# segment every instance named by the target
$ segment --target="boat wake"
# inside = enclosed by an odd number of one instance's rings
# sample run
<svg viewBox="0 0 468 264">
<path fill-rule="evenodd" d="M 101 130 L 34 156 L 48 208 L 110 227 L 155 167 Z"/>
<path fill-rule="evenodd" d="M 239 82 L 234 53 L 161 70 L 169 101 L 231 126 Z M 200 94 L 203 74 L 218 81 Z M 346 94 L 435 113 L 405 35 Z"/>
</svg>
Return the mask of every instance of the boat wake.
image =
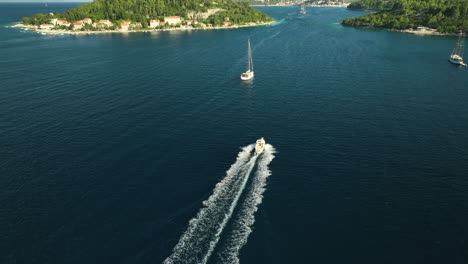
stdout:
<svg viewBox="0 0 468 264">
<path fill-rule="evenodd" d="M 239 154 L 236 161 L 226 173 L 226 175 L 215 187 L 211 196 L 203 202 L 203 206 L 194 218 L 190 220 L 187 229 L 182 235 L 173 250 L 171 255 L 162 263 L 166 264 L 184 263 L 207 263 L 220 239 L 222 233 L 233 214 L 241 196 L 247 184 L 250 175 L 255 166 L 258 155 L 252 155 L 253 145 L 250 145 L 243 148 Z M 237 257 L 241 247 L 245 244 L 250 233 L 250 227 L 254 222 L 254 214 L 261 199 L 266 179 L 270 174 L 267 166 L 273 158 L 274 148 L 267 144 L 258 164 L 252 186 L 240 208 L 239 214 L 235 217 L 234 224 L 235 228 L 241 228 L 230 233 L 234 236 L 227 239 L 229 247 L 221 252 L 222 256 L 231 259 L 231 255 Z"/>
<path fill-rule="evenodd" d="M 267 178 L 272 174 L 268 167 L 269 163 L 273 160 L 275 151 L 275 149 L 269 144 L 265 146 L 265 150 L 258 163 L 257 171 L 254 176 L 252 184 L 248 190 L 245 199 L 240 207 L 239 212 L 233 220 L 232 228 L 227 234 L 226 242 L 222 245 L 217 257 L 216 263 L 239 263 L 239 255 L 241 248 L 245 245 L 252 230 L 251 228 L 255 221 L 255 214 L 258 209 L 258 207 L 262 202 Z"/>
</svg>

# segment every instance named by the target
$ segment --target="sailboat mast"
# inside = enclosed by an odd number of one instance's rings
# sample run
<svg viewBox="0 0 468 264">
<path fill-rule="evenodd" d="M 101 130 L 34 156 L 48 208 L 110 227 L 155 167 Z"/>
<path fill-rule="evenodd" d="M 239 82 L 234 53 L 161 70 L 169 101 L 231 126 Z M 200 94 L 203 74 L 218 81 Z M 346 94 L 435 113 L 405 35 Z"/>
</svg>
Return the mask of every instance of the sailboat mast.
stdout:
<svg viewBox="0 0 468 264">
<path fill-rule="evenodd" d="M 248 39 L 248 56 L 247 58 L 248 62 L 248 66 L 247 70 L 250 71 L 251 69 L 251 50 L 250 43 L 250 39 Z"/>
<path fill-rule="evenodd" d="M 460 34 L 457 41 L 454 49 L 452 53 L 452 55 L 458 55 L 462 57 L 463 57 L 463 53 L 464 49 L 463 50 L 464 42 L 464 33 L 460 33 Z"/>
<path fill-rule="evenodd" d="M 463 57 L 464 50 L 465 32 L 465 25 L 466 17 L 468 9 L 468 5 L 465 5 L 464 15 L 463 16 L 463 20 L 461 28 L 461 30 L 457 43 L 457 50 L 458 48 L 457 54 L 461 57 Z"/>
<path fill-rule="evenodd" d="M 464 49 L 464 33 L 465 32 L 461 33 L 459 38 L 458 45 L 457 44 L 459 51 L 458 49 L 458 54 L 462 57 L 463 57 Z"/>
<path fill-rule="evenodd" d="M 251 70 L 253 73 L 253 62 L 252 55 L 250 59 L 251 61 L 250 65 L 251 63 Z"/>
<path fill-rule="evenodd" d="M 250 41 L 249 39 L 249 44 L 250 58 L 250 69 L 253 73 L 253 62 L 252 53 L 250 45 Z"/>
</svg>

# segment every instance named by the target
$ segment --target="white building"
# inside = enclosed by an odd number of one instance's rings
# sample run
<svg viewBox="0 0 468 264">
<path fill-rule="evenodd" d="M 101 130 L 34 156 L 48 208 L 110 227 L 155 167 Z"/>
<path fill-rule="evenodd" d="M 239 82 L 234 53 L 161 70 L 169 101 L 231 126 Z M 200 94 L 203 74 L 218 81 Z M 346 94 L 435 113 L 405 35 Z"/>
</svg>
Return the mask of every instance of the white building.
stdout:
<svg viewBox="0 0 468 264">
<path fill-rule="evenodd" d="M 55 26 L 51 24 L 42 24 L 40 27 L 40 29 L 45 30 L 49 30 L 53 28 Z"/>
<path fill-rule="evenodd" d="M 73 25 L 73 29 L 77 30 L 81 30 L 83 27 L 83 23 L 81 22 L 74 22 Z"/>
<path fill-rule="evenodd" d="M 160 25 L 160 21 L 158 20 L 150 20 L 150 28 L 155 28 L 159 26 Z"/>
<path fill-rule="evenodd" d="M 180 24 L 181 23 L 181 19 L 180 16 L 171 16 L 169 17 L 165 17 L 164 20 L 167 24 L 172 25 Z"/>
<path fill-rule="evenodd" d="M 128 23 L 122 22 L 120 25 L 122 31 L 128 31 L 129 27 L 130 24 Z"/>
<path fill-rule="evenodd" d="M 71 24 L 70 22 L 63 20 L 58 20 L 57 23 L 57 25 L 61 26 L 65 26 L 69 27 Z"/>
<path fill-rule="evenodd" d="M 109 27 L 114 25 L 113 24 L 111 21 L 107 20 L 101 20 L 100 19 L 99 24 L 101 24 Z"/>
<path fill-rule="evenodd" d="M 198 21 L 196 20 L 186 20 L 184 21 L 188 24 L 186 25 L 193 25 L 198 24 Z"/>
<path fill-rule="evenodd" d="M 92 19 L 88 18 L 84 18 L 83 21 L 84 24 L 92 24 Z"/>
<path fill-rule="evenodd" d="M 51 24 L 56 25 L 57 25 L 58 19 L 54 18 L 55 19 L 51 19 L 50 22 Z"/>
</svg>

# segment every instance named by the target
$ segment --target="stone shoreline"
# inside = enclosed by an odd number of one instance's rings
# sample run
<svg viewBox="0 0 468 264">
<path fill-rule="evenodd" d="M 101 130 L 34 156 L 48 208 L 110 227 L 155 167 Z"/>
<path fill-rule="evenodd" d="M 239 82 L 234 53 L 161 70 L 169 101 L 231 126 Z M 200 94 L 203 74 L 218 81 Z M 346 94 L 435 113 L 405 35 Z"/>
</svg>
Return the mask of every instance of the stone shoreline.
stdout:
<svg viewBox="0 0 468 264">
<path fill-rule="evenodd" d="M 428 28 L 420 30 L 410 29 L 391 29 L 385 28 L 365 27 L 357 27 L 353 26 L 345 25 L 342 23 L 336 23 L 342 25 L 346 27 L 360 28 L 364 29 L 383 30 L 395 32 L 405 33 L 418 35 L 437 36 L 457 36 L 460 34 L 452 33 L 445 33 L 439 32 L 435 29 Z"/>
<path fill-rule="evenodd" d="M 293 7 L 295 6 L 300 7 L 300 5 L 295 4 L 293 5 L 251 5 L 249 6 L 266 7 Z M 344 8 L 348 6 L 342 5 L 343 6 L 335 5 L 305 5 L 305 7 L 339 7 Z"/>
<path fill-rule="evenodd" d="M 412 29 L 398 30 L 393 30 L 389 29 L 387 30 L 393 31 L 405 33 L 420 35 L 427 35 L 446 36 L 455 36 L 458 34 L 448 33 L 441 33 L 434 29 L 435 30 L 416 30 Z"/>
<path fill-rule="evenodd" d="M 175 28 L 155 29 L 133 30 L 128 30 L 124 31 L 120 30 L 112 30 L 90 31 L 81 31 L 59 30 L 50 30 L 32 29 L 31 26 L 26 25 L 19 23 L 16 24 L 10 27 L 14 28 L 23 28 L 32 32 L 35 32 L 43 34 L 63 34 L 78 35 L 95 34 L 118 33 L 125 33 L 148 32 L 154 32 L 177 31 L 185 31 L 200 30 L 223 29 L 232 29 L 244 27 L 250 27 L 270 25 L 277 21 L 268 21 L 270 22 L 254 23 L 250 23 L 241 25 L 225 26 L 212 27 L 192 28 L 193 27 L 187 28 Z"/>
</svg>

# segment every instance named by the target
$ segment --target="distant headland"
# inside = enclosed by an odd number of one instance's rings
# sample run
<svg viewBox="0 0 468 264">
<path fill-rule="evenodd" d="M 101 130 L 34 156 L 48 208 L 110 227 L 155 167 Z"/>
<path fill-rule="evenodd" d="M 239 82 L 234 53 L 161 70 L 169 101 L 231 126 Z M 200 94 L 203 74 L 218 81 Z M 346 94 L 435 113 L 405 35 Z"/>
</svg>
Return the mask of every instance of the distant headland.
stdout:
<svg viewBox="0 0 468 264">
<path fill-rule="evenodd" d="M 273 0 L 254 0 L 256 1 L 251 1 L 251 5 L 254 6 L 301 6 L 324 7 L 346 7 L 351 4 L 350 3 L 345 1 L 335 0 L 311 0 L 295 1 Z M 353 0 L 349 0 L 347 1 L 351 1 Z"/>
<path fill-rule="evenodd" d="M 189 30 L 200 29 L 219 29 L 245 27 L 270 24 L 274 22 L 272 18 L 260 11 L 251 7 L 248 2 L 223 0 L 210 1 L 206 0 L 183 0 L 179 1 L 161 0 L 95 0 L 94 2 L 83 4 L 62 13 L 36 14 L 30 17 L 24 17 L 21 22 L 13 26 L 43 33 L 56 34 L 60 33 L 71 34 L 82 34 L 151 31 Z"/>
<path fill-rule="evenodd" d="M 352 10 L 371 10 L 375 12 L 362 16 L 353 18 L 347 18 L 342 21 L 343 25 L 356 27 L 367 28 L 385 29 L 409 33 L 429 35 L 441 35 L 458 33 L 467 29 L 468 21 L 467 11 L 468 7 L 468 0 L 359 0 L 350 4 L 348 8 Z"/>
</svg>

